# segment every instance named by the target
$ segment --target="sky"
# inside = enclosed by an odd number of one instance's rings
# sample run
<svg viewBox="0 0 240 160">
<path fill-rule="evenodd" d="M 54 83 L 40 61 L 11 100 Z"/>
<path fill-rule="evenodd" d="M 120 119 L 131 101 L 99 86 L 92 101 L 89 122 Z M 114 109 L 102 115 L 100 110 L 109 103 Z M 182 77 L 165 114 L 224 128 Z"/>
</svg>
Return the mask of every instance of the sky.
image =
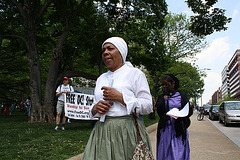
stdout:
<svg viewBox="0 0 240 160">
<path fill-rule="evenodd" d="M 198 103 L 199 105 L 208 103 L 215 91 L 217 91 L 219 87 L 221 87 L 222 82 L 221 77 L 221 73 L 224 68 L 228 63 L 231 58 L 238 48 L 240 50 L 240 0 L 219 0 L 213 7 L 221 8 L 226 10 L 225 15 L 232 19 L 231 23 L 227 24 L 228 29 L 225 31 L 216 32 L 206 37 L 207 43 L 208 41 L 208 46 L 201 51 L 201 53 L 197 54 L 196 57 L 197 59 L 196 64 L 199 68 L 201 70 L 205 68 L 212 69 L 205 71 L 207 75 L 204 79 L 205 86 L 204 87 L 204 92 L 202 96 L 202 100 L 198 98 Z M 168 7 L 169 12 L 178 14 L 183 13 L 190 17 L 193 13 L 187 6 L 184 0 L 166 0 Z"/>
</svg>

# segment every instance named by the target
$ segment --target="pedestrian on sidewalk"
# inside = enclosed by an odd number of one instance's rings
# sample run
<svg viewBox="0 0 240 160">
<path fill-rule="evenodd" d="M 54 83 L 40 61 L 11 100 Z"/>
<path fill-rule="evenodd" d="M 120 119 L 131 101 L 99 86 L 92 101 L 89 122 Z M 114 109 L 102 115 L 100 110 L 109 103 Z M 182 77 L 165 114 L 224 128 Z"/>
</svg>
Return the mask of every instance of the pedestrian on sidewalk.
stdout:
<svg viewBox="0 0 240 160">
<path fill-rule="evenodd" d="M 158 124 L 157 137 L 157 160 L 190 160 L 190 148 L 188 138 L 188 132 L 187 128 L 188 128 L 190 124 L 190 120 L 189 118 L 193 113 L 192 107 L 189 107 L 189 112 L 188 116 L 184 117 L 175 117 L 175 118 L 165 115 L 168 111 L 174 108 L 182 109 L 188 102 L 189 104 L 189 100 L 186 95 L 186 94 L 178 90 L 179 86 L 179 80 L 172 74 L 165 74 L 162 79 L 162 88 L 163 94 L 159 96 L 156 104 L 158 115 L 159 113 L 160 119 Z"/>
<path fill-rule="evenodd" d="M 119 37 L 111 37 L 102 44 L 102 58 L 109 71 L 103 74 L 98 78 L 96 83 L 93 108 L 91 110 L 92 117 L 98 117 L 101 119 L 95 125 L 89 139 L 82 159 L 85 160 L 128 160 L 133 158 L 135 148 L 138 143 L 137 136 L 137 131 L 132 113 L 136 111 L 137 115 L 141 114 L 142 115 L 152 113 L 152 99 L 147 80 L 143 72 L 136 68 L 134 68 L 130 62 L 126 62 L 128 47 L 125 41 Z M 147 147 L 151 150 L 151 144 L 147 130 L 138 117 L 137 120 L 142 138 Z"/>
<path fill-rule="evenodd" d="M 58 98 L 56 109 L 57 110 L 56 121 L 56 125 L 55 129 L 56 131 L 59 130 L 59 127 L 61 115 L 63 112 L 62 121 L 62 130 L 65 130 L 65 126 L 66 120 L 64 109 L 64 94 L 74 92 L 74 91 L 73 87 L 68 84 L 69 82 L 69 81 L 68 77 L 64 77 L 63 80 L 63 84 L 59 85 L 56 91 L 56 95 Z"/>
</svg>

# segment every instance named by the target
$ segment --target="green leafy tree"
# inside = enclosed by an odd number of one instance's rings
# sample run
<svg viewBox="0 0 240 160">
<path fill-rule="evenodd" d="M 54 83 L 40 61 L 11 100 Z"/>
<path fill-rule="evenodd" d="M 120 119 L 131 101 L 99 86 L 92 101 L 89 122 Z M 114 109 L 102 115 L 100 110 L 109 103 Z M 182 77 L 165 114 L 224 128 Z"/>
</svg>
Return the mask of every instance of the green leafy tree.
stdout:
<svg viewBox="0 0 240 160">
<path fill-rule="evenodd" d="M 187 57 L 188 58 L 192 58 L 203 49 L 206 45 L 205 36 L 196 36 L 188 29 L 191 24 L 184 14 L 167 14 L 164 20 L 166 24 L 160 29 L 151 30 L 152 32 L 151 36 L 148 38 L 149 42 L 144 44 L 144 47 L 140 53 L 141 54 L 135 54 L 136 57 L 132 58 L 139 61 L 139 63 L 146 67 L 149 73 L 149 75 L 153 82 L 152 93 L 155 99 L 160 90 L 159 86 L 161 82 L 160 81 L 161 76 L 167 71 L 174 65 L 176 61 L 180 61 Z"/>
<path fill-rule="evenodd" d="M 204 0 L 206 1 L 198 0 L 186 0 L 188 7 L 192 10 L 195 15 L 193 16 L 191 16 L 191 23 L 190 29 L 194 34 L 199 35 L 209 35 L 213 33 L 215 31 L 220 31 L 225 30 L 227 29 L 226 24 L 231 22 L 231 18 L 227 18 L 225 15 L 225 12 L 226 10 L 214 7 L 213 6 L 219 1 L 217 0 Z"/>
<path fill-rule="evenodd" d="M 165 18 L 165 22 L 166 22 L 165 26 L 163 28 L 161 33 L 165 41 L 166 49 L 166 53 L 170 56 L 176 60 L 186 58 L 186 57 L 190 58 L 194 58 L 196 54 L 200 52 L 203 48 L 205 48 L 207 43 L 205 39 L 205 36 L 197 36 L 193 34 L 189 28 L 191 24 L 190 20 L 187 18 L 186 14 L 177 14 L 169 13 Z"/>
<path fill-rule="evenodd" d="M 227 95 L 223 96 L 223 99 L 220 99 L 219 102 L 216 103 L 216 105 L 220 105 L 223 101 L 237 101 L 238 99 L 232 97 L 230 93 L 229 95 Z"/>
<path fill-rule="evenodd" d="M 131 1 L 88 1 L 84 0 L 80 1 L 72 0 L 48 0 L 44 1 L 40 0 L 35 1 L 29 0 L 24 1 L 10 0 L 12 1 L 1 0 L 0 3 L 2 9 L 1 12 L 2 23 L 0 36 L 6 39 L 13 37 L 21 39 L 25 43 L 28 59 L 28 63 L 30 71 L 30 90 L 32 102 L 32 112 L 30 121 L 52 122 L 54 119 L 53 115 L 54 107 L 53 100 L 55 96 L 55 90 L 62 76 L 81 76 L 87 78 L 94 79 L 98 76 L 85 73 L 93 71 L 89 68 L 95 69 L 95 63 L 98 68 L 98 74 L 102 72 L 100 56 L 101 56 L 101 43 L 112 34 L 117 35 L 123 35 L 124 30 L 120 25 L 130 28 L 134 25 L 128 22 L 134 17 L 143 18 L 147 18 L 146 21 L 158 24 L 161 11 L 160 6 L 163 1 L 139 1 L 135 0 Z M 76 66 L 76 62 L 80 63 L 84 66 L 81 71 L 75 70 Z M 75 59 L 74 57 L 81 57 Z M 80 66 L 76 68 L 82 68 Z"/>
<path fill-rule="evenodd" d="M 26 65 L 27 61 L 27 57 L 24 52 L 25 51 L 20 51 L 16 48 L 11 46 L 17 46 L 22 47 L 22 41 L 20 40 L 7 40 L 3 39 L 5 40 L 0 41 L 0 82 L 1 80 L 0 87 L 0 92 L 2 93 L 0 96 L 0 101 L 2 102 L 6 102 L 7 105 L 11 105 L 12 102 L 13 104 L 13 100 L 17 100 L 19 103 L 22 99 L 26 99 L 29 94 L 28 89 L 29 91 L 29 79 L 28 66 Z"/>
<path fill-rule="evenodd" d="M 193 67 L 190 63 L 184 62 L 178 62 L 178 61 L 176 62 L 171 64 L 171 68 L 170 66 L 168 69 L 161 73 L 160 78 L 160 80 L 158 86 L 159 90 L 157 95 L 161 94 L 162 93 L 161 86 L 161 78 L 166 74 L 172 74 L 176 76 L 179 80 L 180 81 L 180 85 L 179 90 L 180 90 L 187 94 L 188 98 L 194 98 L 196 93 L 196 96 L 197 98 L 201 96 L 201 94 L 203 91 L 202 89 L 204 85 L 203 79 L 200 79 L 205 76 L 205 72 L 200 71 L 195 67 Z M 151 85 L 151 90 L 153 89 L 153 85 Z M 153 83 L 152 79 L 151 81 L 150 79 L 150 83 Z"/>
<path fill-rule="evenodd" d="M 55 106 L 54 107 L 55 90 L 60 81 L 63 76 L 75 77 L 76 76 L 87 78 L 93 80 L 107 68 L 103 68 L 101 57 L 101 42 L 112 35 L 124 37 L 130 46 L 130 53 L 128 58 L 136 65 L 143 65 L 149 72 L 151 77 L 154 81 L 155 96 L 158 90 L 157 87 L 161 73 L 166 70 L 181 56 L 167 53 L 168 49 L 165 45 L 161 30 L 164 24 L 164 20 L 167 10 L 165 0 L 154 0 L 150 1 L 144 0 L 112 0 L 108 1 L 102 0 L 94 1 L 80 0 L 17 0 L 0 0 L 0 17 L 1 21 L 0 30 L 0 36 L 1 40 L 20 41 L 21 47 L 14 45 L 15 50 L 19 53 L 23 53 L 27 61 L 23 66 L 28 64 L 29 72 L 29 86 L 32 102 L 32 107 L 31 122 L 52 122 L 54 118 L 53 114 Z M 12 47 L 10 43 L 5 45 L 5 52 L 7 47 Z M 16 52 L 13 55 L 17 57 Z"/>
<path fill-rule="evenodd" d="M 14 37 L 21 39 L 25 44 L 25 49 L 28 55 L 28 61 L 30 72 L 30 88 L 32 104 L 32 112 L 30 122 L 39 121 L 43 122 L 47 121 L 50 122 L 54 120 L 53 112 L 54 110 L 54 105 L 53 101 L 55 96 L 55 90 L 58 83 L 58 75 L 63 76 L 64 73 L 67 76 L 77 76 L 75 75 L 96 79 L 96 76 L 81 72 L 60 73 L 72 62 L 67 61 L 72 58 L 66 58 L 64 64 L 62 61 L 64 56 L 63 52 L 65 46 L 63 44 L 67 39 L 74 23 L 80 12 L 86 17 L 93 6 L 93 2 L 88 3 L 84 0 L 80 2 L 76 1 L 54 1 L 50 0 L 46 1 L 33 1 L 29 0 L 23 1 L 14 1 L 16 0 L 6 1 L 2 0 L 0 4 L 2 9 L 1 12 L 1 16 L 3 24 L 0 36 L 5 38 Z M 46 85 L 42 84 L 42 74 L 46 77 L 45 81 Z M 85 12 L 80 9 L 86 7 Z M 44 97 L 43 97 L 43 88 L 45 88 Z M 71 56 L 74 52 L 67 56 Z M 16 17 L 15 21 L 11 22 Z M 84 18 L 79 18 L 80 20 Z"/>
</svg>

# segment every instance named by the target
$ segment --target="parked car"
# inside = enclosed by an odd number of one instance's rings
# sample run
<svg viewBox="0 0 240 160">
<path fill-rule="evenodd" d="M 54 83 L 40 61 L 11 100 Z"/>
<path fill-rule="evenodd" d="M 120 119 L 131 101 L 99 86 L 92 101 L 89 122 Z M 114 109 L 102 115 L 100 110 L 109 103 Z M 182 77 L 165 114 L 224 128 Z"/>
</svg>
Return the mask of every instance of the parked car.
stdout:
<svg viewBox="0 0 240 160">
<path fill-rule="evenodd" d="M 213 105 L 210 107 L 209 114 L 209 119 L 214 120 L 214 119 L 218 119 L 219 118 L 218 113 L 218 112 L 220 105 Z"/>
<path fill-rule="evenodd" d="M 240 101 L 225 101 L 221 103 L 219 109 L 219 121 L 220 123 L 224 122 L 225 126 L 228 126 L 228 124 L 233 123 L 240 123 Z"/>
<path fill-rule="evenodd" d="M 211 106 L 208 104 L 206 104 L 203 106 L 204 110 L 204 114 L 207 115 L 209 114 L 209 111 Z"/>
</svg>

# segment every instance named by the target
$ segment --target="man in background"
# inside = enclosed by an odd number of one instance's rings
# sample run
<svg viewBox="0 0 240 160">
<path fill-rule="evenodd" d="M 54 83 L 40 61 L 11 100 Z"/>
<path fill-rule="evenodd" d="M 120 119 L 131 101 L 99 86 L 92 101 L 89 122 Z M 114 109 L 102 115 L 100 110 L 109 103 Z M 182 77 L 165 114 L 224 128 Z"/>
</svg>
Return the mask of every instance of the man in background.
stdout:
<svg viewBox="0 0 240 160">
<path fill-rule="evenodd" d="M 65 130 L 65 125 L 66 119 L 64 111 L 64 95 L 67 93 L 74 92 L 74 91 L 73 87 L 68 84 L 69 82 L 69 81 L 68 77 L 64 77 L 63 80 L 63 84 L 59 85 L 56 91 L 56 95 L 58 98 L 56 109 L 57 110 L 56 121 L 56 125 L 55 129 L 56 131 L 59 130 L 59 126 L 61 114 L 63 113 L 62 124 L 62 130 Z"/>
</svg>

